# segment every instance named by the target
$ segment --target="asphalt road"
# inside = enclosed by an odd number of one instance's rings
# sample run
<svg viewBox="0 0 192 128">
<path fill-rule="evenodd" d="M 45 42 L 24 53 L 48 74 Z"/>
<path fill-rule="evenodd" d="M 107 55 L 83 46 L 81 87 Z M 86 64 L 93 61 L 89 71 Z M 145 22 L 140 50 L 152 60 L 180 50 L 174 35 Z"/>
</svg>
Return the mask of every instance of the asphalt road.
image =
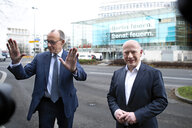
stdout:
<svg viewBox="0 0 192 128">
<path fill-rule="evenodd" d="M 111 115 L 111 114 L 107 105 L 107 101 L 106 97 L 109 87 L 112 75 L 114 71 L 120 67 L 116 66 L 94 65 L 95 66 L 89 65 L 83 65 L 84 68 L 88 75 L 87 81 L 83 82 L 75 81 L 75 85 L 77 89 L 77 93 L 79 100 L 79 106 L 75 114 L 74 123 L 74 128 L 115 128 L 115 122 Z M 192 86 L 192 70 L 178 69 L 159 69 L 162 71 L 163 75 L 169 102 L 168 106 L 165 111 L 158 116 L 159 128 L 192 128 L 192 104 L 185 103 L 174 97 L 173 92 L 175 87 L 187 85 Z M 11 94 L 15 100 L 17 104 L 16 111 L 11 119 L 8 123 L 4 125 L 7 128 L 38 128 L 38 117 L 37 113 L 34 114 L 31 121 L 27 121 L 26 118 L 33 88 L 34 81 L 34 77 L 26 80 L 22 80 L 18 81 L 14 77 L 6 68 L 10 62 L 6 61 L 7 62 L 0 62 L 0 71 L 6 72 L 7 74 L 6 78 L 3 82 L 12 85 L 13 89 Z"/>
</svg>

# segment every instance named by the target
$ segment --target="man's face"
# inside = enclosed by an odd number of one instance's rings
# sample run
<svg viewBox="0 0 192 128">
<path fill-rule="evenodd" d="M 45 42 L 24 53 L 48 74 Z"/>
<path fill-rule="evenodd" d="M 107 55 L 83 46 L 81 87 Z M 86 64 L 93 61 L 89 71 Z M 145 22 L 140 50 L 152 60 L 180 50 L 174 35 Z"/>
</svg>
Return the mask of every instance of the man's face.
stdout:
<svg viewBox="0 0 192 128">
<path fill-rule="evenodd" d="M 143 52 L 138 44 L 134 42 L 128 42 L 124 44 L 123 48 L 123 52 L 124 60 L 128 66 L 129 70 L 131 70 L 135 68 L 138 64 L 140 60 L 140 58 L 142 54 L 142 52 Z"/>
<path fill-rule="evenodd" d="M 64 40 L 60 40 L 60 36 L 58 31 L 54 31 L 54 32 L 49 33 L 47 37 L 47 42 L 48 48 L 51 53 L 55 53 L 58 54 L 62 49 L 64 44 Z"/>
</svg>

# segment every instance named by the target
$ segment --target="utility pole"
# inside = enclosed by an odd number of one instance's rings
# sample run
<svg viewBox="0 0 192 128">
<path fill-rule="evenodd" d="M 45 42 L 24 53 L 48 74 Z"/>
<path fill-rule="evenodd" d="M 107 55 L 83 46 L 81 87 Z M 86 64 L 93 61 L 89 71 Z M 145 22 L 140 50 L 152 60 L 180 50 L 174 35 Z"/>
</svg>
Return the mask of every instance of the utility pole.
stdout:
<svg viewBox="0 0 192 128">
<path fill-rule="evenodd" d="M 35 28 L 36 30 L 36 24 L 35 23 L 36 23 L 35 10 L 39 9 L 35 7 L 32 7 L 33 11 L 34 9 L 34 57 L 35 55 L 35 51 L 36 53 L 35 46 L 36 33 Z"/>
</svg>

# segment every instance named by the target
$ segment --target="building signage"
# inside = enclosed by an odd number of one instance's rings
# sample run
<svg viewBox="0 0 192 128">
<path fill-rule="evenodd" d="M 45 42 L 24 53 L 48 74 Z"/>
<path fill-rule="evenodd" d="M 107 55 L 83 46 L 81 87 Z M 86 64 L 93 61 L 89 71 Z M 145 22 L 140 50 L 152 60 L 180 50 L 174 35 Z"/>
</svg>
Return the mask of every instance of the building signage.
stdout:
<svg viewBox="0 0 192 128">
<path fill-rule="evenodd" d="M 155 29 L 155 20 L 144 20 L 146 21 L 134 22 L 130 22 L 129 24 L 129 22 L 122 24 L 111 25 L 110 27 L 110 31 L 111 33 L 116 32 L 122 32 L 129 31 L 144 30 L 151 29 Z"/>
<path fill-rule="evenodd" d="M 123 24 L 111 25 L 110 28 L 110 38 L 111 40 L 122 39 L 135 38 L 152 37 L 156 36 L 155 25 L 155 20 L 145 20 L 145 21 L 125 23 Z"/>
<path fill-rule="evenodd" d="M 168 23 L 175 22 L 175 18 L 165 18 L 161 19 L 161 22 L 159 23 Z"/>
<path fill-rule="evenodd" d="M 110 33 L 110 39 L 112 40 L 123 39 L 136 38 L 151 37 L 155 37 L 156 35 L 156 30 L 154 29 L 150 29 L 148 30 L 134 31 L 120 32 Z"/>
</svg>

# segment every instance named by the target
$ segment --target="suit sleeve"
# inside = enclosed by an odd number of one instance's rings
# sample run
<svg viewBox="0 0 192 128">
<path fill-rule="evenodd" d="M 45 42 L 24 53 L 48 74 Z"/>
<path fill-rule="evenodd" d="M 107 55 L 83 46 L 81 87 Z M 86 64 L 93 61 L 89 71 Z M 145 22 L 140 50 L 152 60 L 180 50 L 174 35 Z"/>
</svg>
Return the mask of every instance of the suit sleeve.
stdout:
<svg viewBox="0 0 192 128">
<path fill-rule="evenodd" d="M 84 70 L 81 66 L 77 60 L 76 68 L 77 66 L 77 74 L 75 75 L 73 75 L 75 79 L 81 81 L 85 81 L 87 77 L 87 75 Z"/>
<path fill-rule="evenodd" d="M 155 76 L 153 81 L 152 90 L 152 100 L 151 98 L 152 102 L 147 105 L 135 111 L 135 115 L 138 123 L 142 123 L 144 121 L 153 117 L 154 117 L 159 114 L 165 109 L 168 104 L 166 92 L 164 86 L 164 84 L 161 72 L 157 70 L 156 70 L 154 74 Z"/>
<path fill-rule="evenodd" d="M 116 77 L 115 76 L 115 73 L 114 73 L 112 78 L 109 91 L 107 95 L 108 106 L 109 106 L 111 113 L 115 120 L 116 118 L 114 116 L 115 111 L 118 109 L 119 109 L 119 107 L 117 103 L 117 100 L 115 92 L 116 94 L 116 87 L 115 83 L 116 79 L 115 81 Z"/>
<path fill-rule="evenodd" d="M 19 65 L 15 67 L 10 67 L 9 65 L 8 69 L 15 77 L 15 78 L 19 80 L 26 79 L 32 76 L 36 73 L 36 61 L 37 57 L 35 57 L 33 61 L 25 66 L 24 68 L 21 63 L 20 65 Z"/>
</svg>

